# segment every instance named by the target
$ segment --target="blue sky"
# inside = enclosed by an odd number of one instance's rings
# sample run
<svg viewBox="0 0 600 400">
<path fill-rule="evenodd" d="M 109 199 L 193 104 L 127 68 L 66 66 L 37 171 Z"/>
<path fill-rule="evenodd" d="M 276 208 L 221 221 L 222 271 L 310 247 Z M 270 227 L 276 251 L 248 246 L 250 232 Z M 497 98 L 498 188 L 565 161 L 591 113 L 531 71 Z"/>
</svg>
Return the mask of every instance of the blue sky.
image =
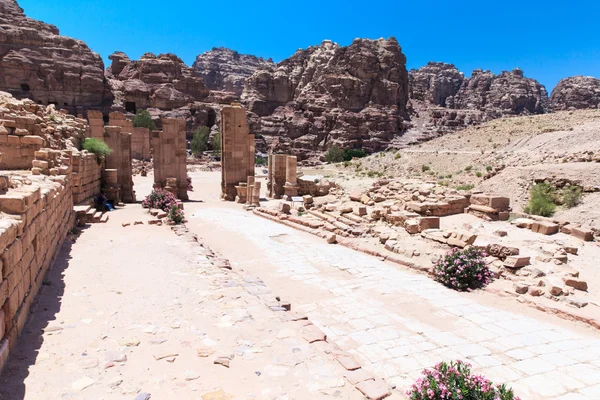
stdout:
<svg viewBox="0 0 600 400">
<path fill-rule="evenodd" d="M 117 50 L 124 51 L 133 59 L 146 52 L 174 52 L 190 65 L 199 53 L 221 46 L 279 61 L 290 56 L 298 49 L 317 44 L 326 38 L 347 46 L 355 37 L 374 38 L 396 36 L 406 55 L 408 68 L 417 68 L 432 60 L 453 63 L 468 76 L 474 68 L 489 69 L 496 73 L 518 67 L 524 70 L 526 76 L 539 80 L 550 91 L 561 78 L 574 75 L 589 75 L 600 77 L 600 38 L 598 28 L 600 1 L 577 0 L 572 2 L 556 1 L 453 1 L 415 0 L 357 1 L 353 0 L 320 2 L 312 0 L 296 1 L 213 1 L 173 0 L 169 2 L 152 0 L 18 0 L 28 16 L 57 25 L 62 34 L 83 40 L 108 63 L 108 55 Z"/>
</svg>

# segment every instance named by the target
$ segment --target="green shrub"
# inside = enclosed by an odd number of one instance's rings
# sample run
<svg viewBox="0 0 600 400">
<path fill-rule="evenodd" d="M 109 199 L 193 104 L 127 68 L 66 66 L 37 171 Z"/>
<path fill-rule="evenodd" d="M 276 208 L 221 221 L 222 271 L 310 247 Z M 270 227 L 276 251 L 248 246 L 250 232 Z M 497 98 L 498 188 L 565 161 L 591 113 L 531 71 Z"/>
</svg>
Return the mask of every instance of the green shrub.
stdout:
<svg viewBox="0 0 600 400">
<path fill-rule="evenodd" d="M 582 189 L 576 186 L 572 186 L 563 190 L 562 195 L 562 199 L 563 203 L 566 208 L 573 208 L 581 203 L 582 193 Z"/>
<path fill-rule="evenodd" d="M 465 171 L 470 172 L 472 170 L 473 166 L 472 165 L 468 165 L 470 166 L 465 167 Z"/>
<path fill-rule="evenodd" d="M 400 153 L 396 153 L 394 157 L 395 160 L 396 158 L 396 160 L 401 158 L 401 154 Z"/>
<path fill-rule="evenodd" d="M 461 184 L 456 187 L 457 190 L 463 190 L 467 191 L 473 189 L 474 187 L 474 185 L 470 184 Z"/>
<path fill-rule="evenodd" d="M 425 172 L 430 170 L 432 168 L 428 165 L 423 164 L 422 167 L 422 172 Z"/>
<path fill-rule="evenodd" d="M 492 171 L 493 167 L 488 165 L 487 167 L 486 165 L 486 171 L 488 171 L 488 172 Z"/>
<path fill-rule="evenodd" d="M 367 156 L 367 152 L 361 149 L 345 149 L 343 152 L 343 160 L 346 161 L 350 161 L 354 158 L 362 158 Z"/>
<path fill-rule="evenodd" d="M 377 175 L 377 172 L 373 171 L 368 171 L 367 174 L 368 177 L 371 178 L 372 178 Z"/>
<path fill-rule="evenodd" d="M 139 110 L 133 120 L 133 123 L 134 127 L 140 127 L 147 128 L 150 130 L 155 130 L 156 126 L 150 114 L 147 110 Z"/>
<path fill-rule="evenodd" d="M 213 153 L 217 155 L 220 154 L 221 150 L 221 136 L 220 132 L 216 132 L 218 133 L 213 137 L 212 143 Z"/>
<path fill-rule="evenodd" d="M 446 175 L 447 180 L 448 179 L 451 179 L 453 177 L 452 174 L 450 174 Z"/>
<path fill-rule="evenodd" d="M 255 164 L 258 165 L 264 166 L 267 165 L 267 161 L 264 157 L 260 156 L 256 156 L 255 159 Z"/>
<path fill-rule="evenodd" d="M 334 144 L 325 154 L 325 161 L 329 163 L 338 163 L 344 161 L 344 152 L 339 146 L 335 145 Z"/>
<path fill-rule="evenodd" d="M 530 198 L 528 203 L 524 210 L 527 214 L 538 215 L 546 217 L 552 216 L 556 208 L 556 205 L 553 200 L 553 188 L 548 184 L 544 183 L 540 183 L 534 185 L 530 191 Z"/>
<path fill-rule="evenodd" d="M 106 143 L 99 139 L 95 138 L 86 138 L 82 144 L 83 149 L 95 154 L 99 159 L 103 158 L 112 153 L 112 150 Z"/>
<path fill-rule="evenodd" d="M 207 149 L 210 132 L 210 128 L 206 126 L 202 126 L 194 132 L 193 137 L 191 143 L 191 148 L 192 154 L 196 155 L 202 153 Z"/>
<path fill-rule="evenodd" d="M 477 177 L 482 177 L 483 174 L 481 173 L 483 172 L 477 171 L 476 174 Z"/>
</svg>

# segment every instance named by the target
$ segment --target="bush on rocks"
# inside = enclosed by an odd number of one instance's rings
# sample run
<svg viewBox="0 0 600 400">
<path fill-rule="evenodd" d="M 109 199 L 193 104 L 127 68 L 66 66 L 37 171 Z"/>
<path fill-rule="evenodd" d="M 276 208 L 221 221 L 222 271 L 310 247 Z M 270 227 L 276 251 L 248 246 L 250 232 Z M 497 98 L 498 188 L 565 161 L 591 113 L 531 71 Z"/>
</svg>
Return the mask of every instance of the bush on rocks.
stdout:
<svg viewBox="0 0 600 400">
<path fill-rule="evenodd" d="M 490 283 L 492 279 L 492 273 L 484 261 L 485 254 L 477 248 L 471 247 L 461 250 L 455 248 L 450 251 L 435 264 L 433 272 L 435 279 L 446 286 L 453 289 L 463 291 L 469 291 L 484 287 Z"/>
<path fill-rule="evenodd" d="M 185 222 L 185 216 L 183 210 L 180 209 L 177 203 L 177 199 L 174 194 L 163 189 L 155 189 L 142 201 L 142 207 L 149 208 L 159 209 L 167 213 L 167 218 L 175 224 L 180 224 Z"/>
<path fill-rule="evenodd" d="M 443 362 L 438 364 L 431 370 L 425 369 L 422 374 L 423 376 L 417 380 L 407 394 L 411 400 L 516 400 L 520 400 L 519 397 L 515 396 L 512 390 L 504 385 L 495 385 L 483 376 L 471 374 L 470 365 L 459 360 L 459 361 L 447 363 Z"/>
</svg>

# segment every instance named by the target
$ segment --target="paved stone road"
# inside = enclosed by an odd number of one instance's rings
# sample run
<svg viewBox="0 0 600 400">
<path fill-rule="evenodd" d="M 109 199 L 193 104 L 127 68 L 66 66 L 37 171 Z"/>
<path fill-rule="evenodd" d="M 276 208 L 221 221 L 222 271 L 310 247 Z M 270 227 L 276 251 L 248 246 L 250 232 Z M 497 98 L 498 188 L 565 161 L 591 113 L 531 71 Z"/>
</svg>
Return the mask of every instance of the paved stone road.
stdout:
<svg viewBox="0 0 600 400">
<path fill-rule="evenodd" d="M 262 271 L 261 277 L 268 281 L 268 274 L 287 288 L 296 310 L 304 311 L 337 345 L 355 355 L 363 367 L 405 390 L 419 376 L 421 370 L 443 360 L 461 359 L 470 362 L 476 371 L 498 383 L 507 382 L 522 399 L 556 399 L 567 400 L 600 399 L 600 332 L 529 309 L 515 301 L 512 312 L 490 303 L 491 295 L 477 293 L 465 294 L 449 290 L 426 277 L 340 246 L 330 245 L 312 236 L 235 209 L 196 209 L 190 227 L 200 230 L 197 224 L 208 224 L 207 230 L 229 232 L 239 248 L 255 248 L 260 257 L 244 254 L 227 253 L 234 266 L 251 272 Z M 267 271 L 270 266 L 276 266 L 276 270 Z"/>
</svg>

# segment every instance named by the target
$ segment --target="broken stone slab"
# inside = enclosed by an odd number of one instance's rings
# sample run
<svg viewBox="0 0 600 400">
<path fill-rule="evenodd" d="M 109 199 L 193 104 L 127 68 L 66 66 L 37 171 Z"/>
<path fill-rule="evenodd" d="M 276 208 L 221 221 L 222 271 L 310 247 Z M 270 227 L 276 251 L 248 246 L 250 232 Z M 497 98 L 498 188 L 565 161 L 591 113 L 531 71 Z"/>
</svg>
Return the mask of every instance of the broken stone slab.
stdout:
<svg viewBox="0 0 600 400">
<path fill-rule="evenodd" d="M 374 380 L 374 377 L 365 370 L 361 368 L 356 370 L 347 371 L 344 375 L 349 382 L 350 384 L 355 385 L 359 384 L 361 382 L 370 380 Z"/>
<path fill-rule="evenodd" d="M 575 289 L 583 291 L 587 291 L 588 290 L 588 286 L 587 282 L 577 278 L 573 277 L 563 277 L 563 282 L 564 280 L 565 285 L 572 287 Z"/>
<path fill-rule="evenodd" d="M 525 218 L 517 218 L 510 222 L 519 228 L 523 228 L 530 229 L 535 221 L 531 219 Z"/>
<path fill-rule="evenodd" d="M 581 227 L 573 227 L 571 230 L 571 234 L 572 236 L 584 241 L 593 241 L 594 239 L 594 234 L 592 230 Z"/>
<path fill-rule="evenodd" d="M 503 264 L 505 267 L 515 269 L 524 267 L 528 265 L 530 265 L 530 257 L 518 256 L 510 256 L 505 259 Z"/>
<path fill-rule="evenodd" d="M 360 364 L 349 354 L 339 354 L 335 355 L 336 360 L 347 370 L 349 371 L 353 371 L 358 369 L 361 368 Z"/>
<path fill-rule="evenodd" d="M 515 292 L 518 294 L 525 294 L 527 293 L 529 289 L 529 285 L 521 283 L 515 283 L 514 286 Z"/>
<path fill-rule="evenodd" d="M 73 391 L 77 391 L 78 392 L 83 390 L 92 385 L 96 382 L 94 379 L 88 377 L 84 377 L 72 383 L 71 388 Z"/>
<path fill-rule="evenodd" d="M 385 398 L 391 395 L 387 385 L 383 382 L 379 380 L 366 380 L 357 384 L 356 387 L 367 399 L 372 400 L 380 400 Z"/>
<path fill-rule="evenodd" d="M 531 230 L 534 232 L 539 233 L 545 235 L 551 235 L 555 234 L 559 232 L 559 225 L 551 222 L 543 221 L 535 221 L 532 225 Z"/>
<path fill-rule="evenodd" d="M 326 341 L 327 337 L 328 336 L 315 326 L 311 324 L 311 325 L 306 326 L 303 330 L 302 335 L 302 337 L 310 343 L 312 343 L 320 341 Z"/>
</svg>

